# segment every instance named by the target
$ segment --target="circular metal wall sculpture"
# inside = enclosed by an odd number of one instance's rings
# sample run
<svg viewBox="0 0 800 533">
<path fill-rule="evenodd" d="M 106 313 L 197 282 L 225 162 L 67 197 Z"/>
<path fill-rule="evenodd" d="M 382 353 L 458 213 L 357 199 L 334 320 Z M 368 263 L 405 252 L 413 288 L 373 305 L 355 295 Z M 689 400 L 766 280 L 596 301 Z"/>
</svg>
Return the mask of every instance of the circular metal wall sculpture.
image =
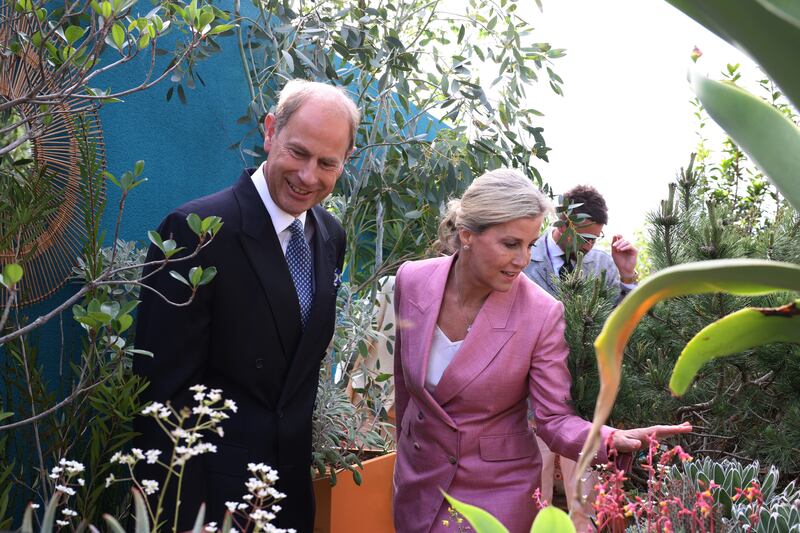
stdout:
<svg viewBox="0 0 800 533">
<path fill-rule="evenodd" d="M 87 223 L 92 224 L 104 202 L 104 188 L 101 173 L 105 168 L 105 151 L 101 127 L 94 102 L 85 99 L 57 97 L 46 103 L 38 95 L 57 95 L 76 81 L 77 76 L 68 69 L 55 67 L 30 43 L 20 39 L 20 35 L 31 35 L 32 15 L 16 11 L 4 0 L 0 9 L 0 83 L 0 151 L 28 136 L 26 141 L 0 157 L 0 191 L 5 192 L 0 209 L 0 266 L 14 261 L 24 267 L 24 276 L 20 282 L 16 305 L 22 306 L 40 301 L 61 287 L 72 274 L 86 242 Z M 18 213 L 26 209 L 25 202 L 37 205 L 37 216 L 20 224 Z M 0 290 L 0 303 L 5 305 L 9 291 Z"/>
</svg>

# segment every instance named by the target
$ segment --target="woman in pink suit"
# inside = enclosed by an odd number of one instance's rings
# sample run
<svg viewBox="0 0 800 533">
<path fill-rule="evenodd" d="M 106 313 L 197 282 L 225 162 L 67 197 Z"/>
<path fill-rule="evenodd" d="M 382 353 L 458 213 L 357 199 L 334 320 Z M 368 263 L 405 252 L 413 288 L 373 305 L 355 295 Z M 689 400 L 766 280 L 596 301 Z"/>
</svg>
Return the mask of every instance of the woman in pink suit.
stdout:
<svg viewBox="0 0 800 533">
<path fill-rule="evenodd" d="M 427 533 L 433 531 L 454 531 L 443 524 L 451 518 L 440 488 L 458 499 L 482 507 L 497 517 L 512 533 L 529 531 L 535 512 L 532 495 L 540 482 L 541 460 L 536 441 L 526 419 L 527 397 L 531 398 L 539 434 L 555 453 L 577 459 L 591 424 L 575 415 L 570 406 L 571 379 L 565 363 L 568 351 L 564 338 L 563 305 L 520 273 L 530 260 L 530 248 L 538 238 L 544 216 L 551 208 L 549 201 L 528 179 L 515 170 L 502 169 L 487 173 L 474 181 L 460 200 L 452 200 L 440 228 L 439 248 L 452 255 L 406 263 L 397 272 L 395 290 L 396 323 L 395 370 L 397 437 L 397 459 L 394 476 L 394 514 L 397 533 Z M 692 430 L 689 425 L 618 431 L 604 427 L 605 437 L 612 433 L 616 448 L 623 452 L 633 451 L 654 431 L 660 436 Z M 606 463 L 607 455 L 603 448 L 596 458 L 596 463 Z"/>
</svg>

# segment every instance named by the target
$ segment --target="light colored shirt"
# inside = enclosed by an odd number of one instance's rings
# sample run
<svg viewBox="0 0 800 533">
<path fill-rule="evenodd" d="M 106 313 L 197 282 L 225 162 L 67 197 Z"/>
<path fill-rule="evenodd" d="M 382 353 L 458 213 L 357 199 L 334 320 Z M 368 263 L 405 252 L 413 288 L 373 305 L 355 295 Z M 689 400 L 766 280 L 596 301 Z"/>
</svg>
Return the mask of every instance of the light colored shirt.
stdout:
<svg viewBox="0 0 800 533">
<path fill-rule="evenodd" d="M 425 389 L 432 393 L 438 384 L 444 372 L 456 355 L 463 341 L 452 342 L 437 325 L 434 332 L 428 362 L 428 367 L 426 372 Z"/>
<path fill-rule="evenodd" d="M 554 272 L 558 273 L 560 268 L 564 265 L 566 254 L 558 245 L 553 237 L 554 228 L 547 232 L 546 239 L 546 243 L 548 255 Z M 630 291 L 636 288 L 637 284 L 635 283 L 623 283 L 620 281 L 621 286 Z"/>
<path fill-rule="evenodd" d="M 281 209 L 274 201 L 268 189 L 264 167 L 265 163 L 261 163 L 263 164 L 250 176 L 258 193 L 269 214 L 283 252 L 285 254 L 292 235 L 289 228 L 295 218 Z M 307 212 L 303 212 L 297 218 L 303 225 L 306 242 L 310 244 L 312 238 L 314 234 L 314 228 L 312 223 L 306 224 L 307 216 Z"/>
</svg>

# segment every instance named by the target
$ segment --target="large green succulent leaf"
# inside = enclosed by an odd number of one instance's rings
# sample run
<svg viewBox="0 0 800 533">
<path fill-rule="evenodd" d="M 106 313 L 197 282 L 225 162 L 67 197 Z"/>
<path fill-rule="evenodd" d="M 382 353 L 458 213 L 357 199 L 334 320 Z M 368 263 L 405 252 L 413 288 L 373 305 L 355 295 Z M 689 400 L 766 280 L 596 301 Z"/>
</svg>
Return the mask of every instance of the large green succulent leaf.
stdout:
<svg viewBox="0 0 800 533">
<path fill-rule="evenodd" d="M 567 514 L 562 510 L 552 506 L 548 506 L 539 511 L 529 533 L 576 533 L 575 527 Z"/>
<path fill-rule="evenodd" d="M 453 509 L 454 509 L 468 521 L 476 533 L 508 533 L 508 529 L 503 526 L 502 523 L 486 511 L 478 507 L 460 501 L 450 496 L 445 493 L 444 495 Z"/>
<path fill-rule="evenodd" d="M 793 303 L 775 309 L 749 308 L 740 310 L 710 324 L 697 333 L 684 348 L 675 365 L 670 382 L 670 389 L 677 395 L 684 394 L 702 365 L 713 359 L 733 354 L 757 346 L 774 342 L 789 342 L 800 343 L 800 299 Z"/>
<path fill-rule="evenodd" d="M 777 16 L 782 18 L 791 24 L 799 28 L 800 28 L 800 3 L 795 0 L 757 0 L 763 7 Z"/>
<path fill-rule="evenodd" d="M 576 472 L 582 472 L 588 467 L 600 444 L 600 431 L 609 416 L 619 389 L 623 351 L 632 333 L 644 314 L 658 302 L 667 298 L 685 295 L 724 292 L 739 295 L 753 295 L 782 290 L 800 291 L 800 266 L 793 264 L 751 259 L 732 259 L 688 263 L 667 268 L 645 279 L 636 289 L 629 293 L 609 316 L 595 342 L 600 382 L 600 387 L 591 430 L 583 448 Z M 581 494 L 581 480 L 578 476 L 576 494 Z"/>
<path fill-rule="evenodd" d="M 793 0 L 739 0 L 733 4 L 728 0 L 666 0 L 671 4 L 722 38 L 752 57 L 762 68 L 772 80 L 778 84 L 795 107 L 800 108 L 800 72 L 795 51 L 800 50 L 800 28 L 796 23 L 798 13 L 797 2 Z"/>
<path fill-rule="evenodd" d="M 782 113 L 767 103 L 730 83 L 711 80 L 692 71 L 690 79 L 696 93 L 708 113 L 730 136 L 736 143 L 766 174 L 795 208 L 800 209 L 800 129 Z M 795 69 L 800 73 L 800 61 Z"/>
<path fill-rule="evenodd" d="M 150 525 L 148 512 L 144 498 L 139 490 L 133 488 L 132 492 L 135 505 L 135 533 L 149 533 L 150 529 Z"/>
</svg>

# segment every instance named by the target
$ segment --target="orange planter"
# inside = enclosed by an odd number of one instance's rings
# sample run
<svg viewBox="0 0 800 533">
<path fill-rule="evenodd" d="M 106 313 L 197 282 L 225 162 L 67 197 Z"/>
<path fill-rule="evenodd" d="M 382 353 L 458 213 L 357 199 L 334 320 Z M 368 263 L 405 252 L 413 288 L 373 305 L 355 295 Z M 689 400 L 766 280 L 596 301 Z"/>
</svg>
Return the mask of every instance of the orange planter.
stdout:
<svg viewBox="0 0 800 533">
<path fill-rule="evenodd" d="M 337 484 L 332 487 L 326 477 L 313 481 L 316 500 L 316 512 L 314 533 L 394 533 L 392 514 L 392 483 L 395 452 L 362 462 L 362 485 L 356 485 L 349 473 L 343 472 L 337 476 Z"/>
</svg>

